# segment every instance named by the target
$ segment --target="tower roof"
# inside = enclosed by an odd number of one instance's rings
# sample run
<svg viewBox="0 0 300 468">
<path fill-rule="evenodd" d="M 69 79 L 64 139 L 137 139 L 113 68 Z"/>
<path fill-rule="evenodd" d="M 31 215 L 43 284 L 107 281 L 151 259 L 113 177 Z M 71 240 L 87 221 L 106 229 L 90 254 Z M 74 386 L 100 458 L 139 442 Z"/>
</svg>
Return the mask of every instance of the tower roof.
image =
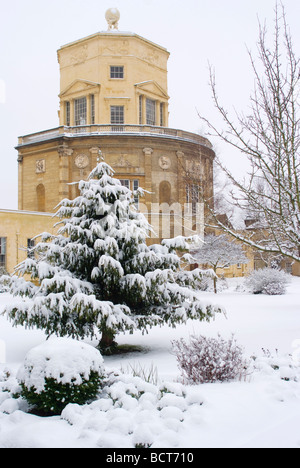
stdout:
<svg viewBox="0 0 300 468">
<path fill-rule="evenodd" d="M 123 38 L 134 37 L 141 41 L 160 49 L 170 55 L 170 54 L 166 48 L 151 41 L 135 33 L 126 31 L 112 30 L 114 31 L 101 31 L 85 37 L 71 42 L 61 46 L 59 50 L 65 49 L 73 46 L 80 43 L 83 43 L 92 39 L 99 38 L 109 38 L 118 37 L 119 39 Z"/>
</svg>

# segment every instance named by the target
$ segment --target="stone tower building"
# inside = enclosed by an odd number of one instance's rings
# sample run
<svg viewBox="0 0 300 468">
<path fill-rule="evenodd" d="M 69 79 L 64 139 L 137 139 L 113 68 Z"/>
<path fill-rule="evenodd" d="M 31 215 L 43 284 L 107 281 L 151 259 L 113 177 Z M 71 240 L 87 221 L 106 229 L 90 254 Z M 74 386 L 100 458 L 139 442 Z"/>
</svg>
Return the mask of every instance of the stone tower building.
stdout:
<svg viewBox="0 0 300 468">
<path fill-rule="evenodd" d="M 50 215 L 62 199 L 75 197 L 78 193 L 76 182 L 87 177 L 96 164 L 100 153 L 108 164 L 114 169 L 116 177 L 125 185 L 134 190 L 141 187 L 147 191 L 143 199 L 136 200 L 139 209 L 147 215 L 159 238 L 195 234 L 199 228 L 197 210 L 202 194 L 213 202 L 213 162 L 215 155 L 208 140 L 196 134 L 168 127 L 169 101 L 167 75 L 167 65 L 169 53 L 166 49 L 134 33 L 122 32 L 117 29 L 118 10 L 111 9 L 107 11 L 108 29 L 60 47 L 57 53 L 60 70 L 60 90 L 59 127 L 19 137 L 17 146 L 18 156 L 18 208 L 22 221 L 17 229 L 29 239 L 40 232 L 31 219 L 26 229 L 26 212 L 32 215 L 39 213 L 39 220 L 45 220 L 45 231 L 49 225 Z M 167 210 L 170 220 L 164 231 L 161 220 Z M 15 245 L 10 235 L 6 235 L 6 253 L 10 242 Z M 183 230 L 183 221 L 188 218 L 188 228 Z M 182 209 L 187 203 L 189 208 L 183 213 Z M 26 246 L 26 238 L 20 243 Z M 0 238 L 6 234 L 0 232 Z"/>
<path fill-rule="evenodd" d="M 214 153 L 208 140 L 199 135 L 168 127 L 168 103 L 167 62 L 170 54 L 166 49 L 135 34 L 111 29 L 106 32 L 100 32 L 61 47 L 58 51 L 58 60 L 60 68 L 60 94 L 59 127 L 19 138 L 18 150 L 19 158 L 19 210 L 52 212 L 62 198 L 75 198 L 78 187 L 69 184 L 86 177 L 95 165 L 100 150 L 106 162 L 112 166 L 118 178 L 132 189 L 142 187 L 149 192 L 142 201 L 149 212 L 160 203 L 195 203 L 200 201 L 200 192 L 204 192 L 208 199 L 212 199 Z"/>
</svg>

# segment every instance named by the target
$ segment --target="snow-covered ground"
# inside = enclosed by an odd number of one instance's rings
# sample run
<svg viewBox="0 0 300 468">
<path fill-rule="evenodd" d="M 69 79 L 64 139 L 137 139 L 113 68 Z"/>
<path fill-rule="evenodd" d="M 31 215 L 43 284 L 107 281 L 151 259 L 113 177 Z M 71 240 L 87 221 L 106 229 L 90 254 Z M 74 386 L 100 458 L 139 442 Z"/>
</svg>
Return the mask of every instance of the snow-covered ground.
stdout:
<svg viewBox="0 0 300 468">
<path fill-rule="evenodd" d="M 145 385 L 141 399 L 130 398 L 126 392 L 127 386 L 144 387 L 140 380 L 125 376 L 113 386 L 115 400 L 100 400 L 84 406 L 69 405 L 60 416 L 42 418 L 25 412 L 10 397 L 9 392 L 2 392 L 0 383 L 0 448 L 29 447 L 37 448 L 60 447 L 103 447 L 110 448 L 133 447 L 137 443 L 150 443 L 153 447 L 204 448 L 300 448 L 300 364 L 290 356 L 295 350 L 293 343 L 300 338 L 300 278 L 294 278 L 285 296 L 272 296 L 252 295 L 236 290 L 240 280 L 229 280 L 229 288 L 216 296 L 211 293 L 201 293 L 201 297 L 225 307 L 227 316 L 219 315 L 212 323 L 198 323 L 192 320 L 186 325 L 171 329 L 167 327 L 154 328 L 146 335 L 136 332 L 132 335 L 119 335 L 118 342 L 146 346 L 146 351 L 103 358 L 106 370 L 119 369 L 126 370 L 131 366 L 146 369 L 157 368 L 159 381 L 158 386 L 168 381 L 172 392 L 158 396 L 155 385 Z M 258 369 L 252 372 L 245 381 L 197 385 L 183 388 L 178 382 L 180 375 L 175 357 L 171 352 L 171 341 L 182 337 L 188 340 L 190 335 L 197 334 L 216 337 L 218 333 L 224 338 L 229 338 L 234 333 L 237 343 L 244 348 L 245 357 L 256 355 Z M 5 368 L 10 370 L 12 378 L 22 363 L 27 352 L 46 340 L 43 331 L 27 330 L 22 327 L 13 328 L 4 317 L 0 317 L 0 377 Z M 0 306 L 11 299 L 8 294 L 0 294 Z M 274 358 L 271 363 L 261 349 L 270 351 Z M 275 362 L 279 369 L 270 366 Z"/>
</svg>

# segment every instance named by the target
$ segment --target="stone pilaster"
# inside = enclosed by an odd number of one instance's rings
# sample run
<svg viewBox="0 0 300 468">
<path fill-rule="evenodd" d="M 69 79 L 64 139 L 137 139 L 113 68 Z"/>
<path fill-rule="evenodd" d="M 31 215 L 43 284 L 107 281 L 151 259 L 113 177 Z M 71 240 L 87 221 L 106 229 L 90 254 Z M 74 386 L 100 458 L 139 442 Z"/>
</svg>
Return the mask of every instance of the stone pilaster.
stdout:
<svg viewBox="0 0 300 468">
<path fill-rule="evenodd" d="M 180 151 L 176 151 L 177 159 L 177 172 L 178 200 L 183 206 L 186 202 L 186 180 L 185 182 L 186 175 L 185 173 L 186 169 L 185 165 L 184 152 Z"/>
<path fill-rule="evenodd" d="M 63 144 L 58 148 L 59 160 L 59 199 L 61 200 L 69 197 L 69 190 L 68 186 L 69 180 L 70 158 L 74 151 L 65 144 Z"/>
<path fill-rule="evenodd" d="M 145 202 L 149 211 L 151 211 L 152 191 L 152 159 L 153 149 L 151 148 L 144 148 L 143 151 L 145 155 L 145 161 L 144 165 L 145 171 L 145 185 L 144 187 L 147 192 L 151 192 L 145 194 Z"/>
<path fill-rule="evenodd" d="M 23 210 L 23 156 L 18 151 L 18 208 L 19 210 Z"/>
</svg>

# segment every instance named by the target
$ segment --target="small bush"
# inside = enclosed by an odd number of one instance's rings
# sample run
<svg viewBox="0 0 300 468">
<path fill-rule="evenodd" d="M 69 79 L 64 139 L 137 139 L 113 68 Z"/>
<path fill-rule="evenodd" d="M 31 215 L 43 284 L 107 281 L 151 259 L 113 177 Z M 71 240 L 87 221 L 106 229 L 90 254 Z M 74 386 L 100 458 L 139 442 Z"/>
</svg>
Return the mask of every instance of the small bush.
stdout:
<svg viewBox="0 0 300 468">
<path fill-rule="evenodd" d="M 45 415 L 60 414 L 64 408 L 69 403 L 83 404 L 97 396 L 104 377 L 103 366 L 103 359 L 99 351 L 87 344 L 66 338 L 55 338 L 45 342 L 45 343 L 29 351 L 25 359 L 24 364 L 18 373 L 18 378 L 21 389 L 20 395 L 31 405 L 34 412 Z"/>
<path fill-rule="evenodd" d="M 218 334 L 218 338 L 208 338 L 204 336 L 192 336 L 188 344 L 183 339 L 173 341 L 172 346 L 182 375 L 183 383 L 190 385 L 197 384 L 229 381 L 235 379 L 240 379 L 246 375 L 248 364 L 243 357 L 243 352 L 241 347 L 237 346 L 236 341 L 233 336 L 227 341 L 223 339 Z"/>
<path fill-rule="evenodd" d="M 245 282 L 246 287 L 254 294 L 279 295 L 284 295 L 286 292 L 286 286 L 290 281 L 290 277 L 288 274 L 281 270 L 269 268 L 265 268 L 259 270 L 253 271 L 248 277 Z"/>
<path fill-rule="evenodd" d="M 292 355 L 288 354 L 280 354 L 276 348 L 275 353 L 271 353 L 268 349 L 262 349 L 263 354 L 261 356 L 255 355 L 251 357 L 253 361 L 252 365 L 255 372 L 256 371 L 262 372 L 266 375 L 270 375 L 279 379 L 286 382 L 292 381 L 293 382 L 300 382 L 300 368 L 299 363 L 298 354 L 300 350 L 298 347 L 297 340 L 291 345 L 295 348 L 295 351 Z"/>
</svg>

